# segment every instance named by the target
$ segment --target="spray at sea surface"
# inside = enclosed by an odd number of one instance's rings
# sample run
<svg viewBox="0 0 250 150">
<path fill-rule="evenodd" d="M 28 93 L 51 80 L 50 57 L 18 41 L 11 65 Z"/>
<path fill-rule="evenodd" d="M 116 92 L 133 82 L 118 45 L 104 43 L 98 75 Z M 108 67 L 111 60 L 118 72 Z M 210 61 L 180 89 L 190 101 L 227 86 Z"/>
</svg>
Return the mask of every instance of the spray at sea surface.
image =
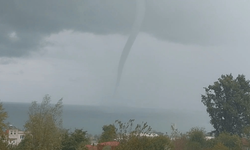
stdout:
<svg viewBox="0 0 250 150">
<path fill-rule="evenodd" d="M 115 88 L 115 90 L 114 94 L 116 94 L 117 91 L 121 80 L 123 69 L 127 59 L 132 46 L 135 41 L 136 38 L 140 30 L 142 23 L 144 19 L 146 7 L 145 6 L 145 0 L 136 0 L 136 15 L 134 24 L 130 35 L 123 49 L 120 59 L 118 68 L 117 77 Z"/>
</svg>

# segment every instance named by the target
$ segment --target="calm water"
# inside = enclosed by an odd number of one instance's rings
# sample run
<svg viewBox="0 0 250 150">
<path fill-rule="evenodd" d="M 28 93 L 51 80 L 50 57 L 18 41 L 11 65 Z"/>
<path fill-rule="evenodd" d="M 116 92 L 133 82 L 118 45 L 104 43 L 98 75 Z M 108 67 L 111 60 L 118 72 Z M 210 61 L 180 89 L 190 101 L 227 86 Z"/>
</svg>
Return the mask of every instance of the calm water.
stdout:
<svg viewBox="0 0 250 150">
<path fill-rule="evenodd" d="M 209 131 L 213 130 L 212 126 L 209 123 L 209 118 L 205 110 L 203 111 L 166 110 L 162 109 L 139 108 L 123 107 L 92 106 L 86 106 L 64 105 L 63 110 L 63 127 L 69 129 L 81 128 L 87 131 L 91 134 L 100 134 L 102 131 L 102 126 L 108 124 L 113 124 L 117 119 L 126 122 L 130 119 L 135 119 L 136 123 L 147 122 L 153 129 L 153 130 L 165 133 L 167 132 L 170 133 L 171 131 L 170 125 L 174 123 L 181 132 L 185 132 L 194 127 L 202 127 Z M 23 130 L 23 126 L 28 119 L 27 111 L 30 105 L 29 103 L 13 103 L 3 102 L 3 105 L 9 116 L 6 121 L 19 128 Z"/>
</svg>

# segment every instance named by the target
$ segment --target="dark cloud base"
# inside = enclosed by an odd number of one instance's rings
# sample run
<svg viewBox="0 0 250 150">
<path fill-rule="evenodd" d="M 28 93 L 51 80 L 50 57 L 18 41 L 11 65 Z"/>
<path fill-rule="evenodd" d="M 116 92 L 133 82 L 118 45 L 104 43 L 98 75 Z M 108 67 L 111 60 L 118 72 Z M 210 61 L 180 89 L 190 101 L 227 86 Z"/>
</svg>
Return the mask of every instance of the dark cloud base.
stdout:
<svg viewBox="0 0 250 150">
<path fill-rule="evenodd" d="M 53 33 L 57 33 L 65 29 L 83 32 L 90 32 L 96 34 L 129 34 L 135 18 L 136 4 L 135 0 L 118 1 L 116 0 L 85 0 L 81 1 L 75 0 L 70 1 L 66 0 L 44 0 L 40 1 L 26 0 L 19 1 L 10 0 L 6 1 L 0 1 L 0 56 L 16 57 L 24 55 L 31 51 L 39 50 L 40 42 L 44 37 Z M 160 39 L 186 44 L 209 45 L 226 44 L 224 43 L 240 42 L 242 38 L 249 37 L 250 33 L 245 31 L 249 23 L 246 18 L 245 9 L 239 6 L 250 5 L 242 2 L 228 1 L 223 1 L 215 2 L 195 0 L 191 2 L 179 0 L 174 1 L 166 0 L 151 1 L 147 0 L 146 14 L 141 31 L 152 35 Z M 9 35 L 15 31 L 17 39 L 13 40 Z M 242 11 L 232 11 L 241 8 Z M 240 16 L 242 17 L 235 17 L 232 15 Z"/>
</svg>

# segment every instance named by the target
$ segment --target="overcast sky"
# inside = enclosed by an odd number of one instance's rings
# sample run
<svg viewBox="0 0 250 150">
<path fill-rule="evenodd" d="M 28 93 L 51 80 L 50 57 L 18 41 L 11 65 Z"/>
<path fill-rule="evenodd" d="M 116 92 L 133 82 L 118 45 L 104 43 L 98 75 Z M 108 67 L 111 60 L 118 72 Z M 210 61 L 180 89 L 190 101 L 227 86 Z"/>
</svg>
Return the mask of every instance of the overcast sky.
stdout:
<svg viewBox="0 0 250 150">
<path fill-rule="evenodd" d="M 62 97 L 64 104 L 107 105 L 123 105 L 127 106 L 197 110 L 206 110 L 201 101 L 201 94 L 205 94 L 203 88 L 214 82 L 223 74 L 231 73 L 235 76 L 242 73 L 250 80 L 249 60 L 250 52 L 249 48 L 250 32 L 250 0 L 222 0 L 218 1 L 196 0 L 146 0 L 146 14 L 140 31 L 125 65 L 118 93 L 113 96 L 119 59 L 123 48 L 130 33 L 135 18 L 136 6 L 135 0 L 42 0 L 38 1 L 30 0 L 0 0 L 0 101 L 17 102 L 23 102 L 40 101 L 45 94 L 50 94 L 54 102 Z"/>
</svg>

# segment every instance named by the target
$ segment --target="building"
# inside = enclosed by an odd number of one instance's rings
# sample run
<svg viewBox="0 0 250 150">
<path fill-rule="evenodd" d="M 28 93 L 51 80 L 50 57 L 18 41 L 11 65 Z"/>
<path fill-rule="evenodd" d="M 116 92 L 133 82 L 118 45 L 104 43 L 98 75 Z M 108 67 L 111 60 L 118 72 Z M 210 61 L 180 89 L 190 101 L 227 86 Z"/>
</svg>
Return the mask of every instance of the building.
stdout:
<svg viewBox="0 0 250 150">
<path fill-rule="evenodd" d="M 87 149 L 90 150 L 97 150 L 97 146 L 91 145 L 86 145 Z"/>
<path fill-rule="evenodd" d="M 111 141 L 109 142 L 99 143 L 97 146 L 97 150 L 101 150 L 105 147 L 107 146 L 110 147 L 110 150 L 115 150 L 115 149 L 119 144 L 119 142 L 115 141 Z"/>
<path fill-rule="evenodd" d="M 15 127 L 16 126 L 9 125 L 9 127 L 6 132 L 7 132 L 9 140 L 9 144 L 17 145 L 21 142 L 24 137 L 25 134 L 24 131 L 22 131 Z"/>
<path fill-rule="evenodd" d="M 87 149 L 90 150 L 101 150 L 105 148 L 103 147 L 109 147 L 110 150 L 115 150 L 115 149 L 119 144 L 119 142 L 115 141 L 109 141 L 111 142 L 106 142 L 100 143 L 97 145 L 96 146 L 92 145 L 86 145 Z"/>
</svg>

